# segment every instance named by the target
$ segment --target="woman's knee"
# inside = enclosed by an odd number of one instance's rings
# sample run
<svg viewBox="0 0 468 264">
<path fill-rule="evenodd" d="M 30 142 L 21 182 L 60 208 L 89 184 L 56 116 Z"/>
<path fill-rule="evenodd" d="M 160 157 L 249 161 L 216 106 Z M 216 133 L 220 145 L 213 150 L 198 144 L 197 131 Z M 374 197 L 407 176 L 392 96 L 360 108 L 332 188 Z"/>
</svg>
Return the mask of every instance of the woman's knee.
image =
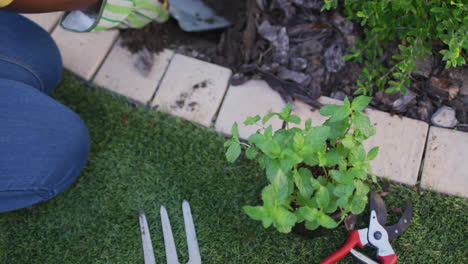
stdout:
<svg viewBox="0 0 468 264">
<path fill-rule="evenodd" d="M 0 91 L 5 92 L 4 97 L 0 98 L 0 147 L 0 169 L 0 212 L 15 210 L 43 201 L 48 200 L 64 190 L 74 182 L 87 163 L 90 146 L 90 141 L 87 127 L 78 115 L 63 105 L 33 88 L 18 82 L 2 80 L 0 78 Z"/>
<path fill-rule="evenodd" d="M 63 69 L 60 53 L 54 41 L 48 33 L 39 26 L 30 20 L 22 16 L 17 14 L 0 11 L 0 33 L 3 37 L 0 47 L 0 78 L 19 81 L 34 87 L 48 94 L 56 88 L 60 81 Z"/>
</svg>

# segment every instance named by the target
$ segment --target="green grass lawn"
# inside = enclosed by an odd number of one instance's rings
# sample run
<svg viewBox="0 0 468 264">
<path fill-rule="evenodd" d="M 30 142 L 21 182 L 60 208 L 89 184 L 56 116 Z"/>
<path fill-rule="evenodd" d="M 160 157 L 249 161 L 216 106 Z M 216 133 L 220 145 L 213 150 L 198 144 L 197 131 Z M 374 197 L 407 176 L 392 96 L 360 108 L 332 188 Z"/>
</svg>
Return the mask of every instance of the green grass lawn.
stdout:
<svg viewBox="0 0 468 264">
<path fill-rule="evenodd" d="M 164 245 L 159 216 L 159 206 L 163 204 L 168 208 L 181 263 L 187 261 L 185 237 L 181 207 L 183 199 L 187 199 L 191 204 L 203 262 L 208 263 L 317 263 L 337 249 L 347 239 L 347 231 L 342 226 L 319 237 L 309 238 L 291 234 L 282 234 L 271 228 L 265 230 L 259 222 L 249 219 L 240 207 L 247 204 L 259 204 L 260 192 L 266 180 L 258 166 L 248 161 L 230 164 L 225 161 L 223 144 L 224 138 L 215 132 L 165 114 L 157 113 L 141 107 L 135 107 L 102 90 L 89 87 L 66 74 L 61 85 L 52 96 L 78 113 L 87 124 L 91 137 L 91 151 L 88 165 L 75 183 L 64 192 L 49 201 L 18 211 L 0 214 L 0 263 L 144 263 L 138 221 L 138 211 L 145 209 L 150 227 L 157 263 L 165 263 Z M 388 196 L 384 198 L 388 206 L 403 207 L 407 199 L 413 200 L 413 221 L 404 235 L 391 243 L 402 263 L 468 263 L 468 203 L 466 199 L 446 196 L 433 192 L 397 185 L 391 185 Z M 359 227 L 367 226 L 368 216 L 367 210 L 359 219 Z M 347 256 L 341 263 L 359 263 L 354 258 Z M 390 225 L 399 218 L 397 214 L 389 218 Z"/>
</svg>

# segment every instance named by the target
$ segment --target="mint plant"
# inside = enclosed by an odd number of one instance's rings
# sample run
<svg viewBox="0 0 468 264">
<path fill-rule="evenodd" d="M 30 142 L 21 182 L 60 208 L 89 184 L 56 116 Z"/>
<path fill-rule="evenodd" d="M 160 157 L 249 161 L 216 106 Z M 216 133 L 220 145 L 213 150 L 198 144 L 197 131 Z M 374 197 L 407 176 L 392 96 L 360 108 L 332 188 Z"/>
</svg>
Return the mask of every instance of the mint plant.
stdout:
<svg viewBox="0 0 468 264">
<path fill-rule="evenodd" d="M 422 58 L 424 54 L 432 54 L 432 41 L 440 39 L 447 47 L 439 51 L 443 55 L 443 59 L 446 63 L 446 68 L 465 65 L 467 59 L 466 52 L 468 48 L 468 6 L 466 0 L 432 0 L 428 1 L 418 0 L 383 0 L 377 1 L 355 0 L 344 0 L 344 7 L 348 20 L 355 20 L 364 27 L 364 40 L 356 39 L 356 49 L 351 48 L 349 54 L 343 58 L 346 60 L 353 60 L 364 64 L 363 71 L 357 83 L 359 87 L 356 93 L 372 94 L 375 89 L 391 92 L 399 91 L 406 92 L 405 86 L 409 86 L 411 73 L 416 69 L 415 61 L 418 57 Z M 399 42 L 398 53 L 392 55 L 392 60 L 389 65 L 382 63 L 384 49 L 396 38 Z M 337 8 L 338 0 L 325 0 L 323 9 Z"/>
<path fill-rule="evenodd" d="M 264 205 L 252 206 L 244 206 L 243 209 L 252 219 L 262 221 L 265 228 L 273 225 L 279 232 L 288 233 L 296 223 L 305 222 L 306 229 L 313 230 L 320 226 L 327 228 L 335 228 L 349 213 L 358 214 L 363 211 L 367 203 L 369 173 L 373 181 L 376 180 L 372 173 L 369 161 L 377 157 L 378 147 L 373 148 L 367 154 L 362 142 L 375 134 L 376 130 L 363 110 L 369 104 L 371 97 L 359 96 L 350 103 L 346 97 L 343 105 L 327 105 L 320 109 L 320 115 L 331 116 L 322 126 L 311 126 L 312 120 L 308 119 L 305 123 L 305 128 L 290 127 L 290 123 L 300 125 L 302 120 L 297 116 L 292 114 L 289 103 L 281 113 L 270 113 L 263 117 L 258 116 L 246 118 L 244 125 L 258 125 L 262 127 L 249 137 L 247 143 L 240 141 L 237 123 L 232 126 L 232 137 L 225 142 L 227 160 L 235 163 L 244 149 L 246 158 L 256 160 L 265 171 L 269 184 L 262 189 L 261 197 Z M 286 128 L 273 131 L 272 126 L 263 127 L 273 116 L 277 116 L 286 123 Z M 342 214 L 338 223 L 328 215 L 338 211 Z"/>
</svg>

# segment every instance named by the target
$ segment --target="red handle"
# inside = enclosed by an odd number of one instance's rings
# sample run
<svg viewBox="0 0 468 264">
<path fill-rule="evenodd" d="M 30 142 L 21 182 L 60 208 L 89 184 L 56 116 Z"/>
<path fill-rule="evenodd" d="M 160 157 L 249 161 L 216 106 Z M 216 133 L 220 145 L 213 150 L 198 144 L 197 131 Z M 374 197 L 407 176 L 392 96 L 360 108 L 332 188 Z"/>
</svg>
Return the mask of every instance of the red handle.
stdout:
<svg viewBox="0 0 468 264">
<path fill-rule="evenodd" d="M 396 255 L 397 254 L 391 254 L 393 255 L 383 256 L 379 256 L 379 258 L 382 262 L 382 264 L 393 264 L 397 263 L 397 259 L 398 259 Z"/>
<path fill-rule="evenodd" d="M 347 254 L 357 245 L 360 247 L 364 246 L 362 245 L 358 230 L 353 230 L 355 231 L 352 231 L 348 237 L 348 238 L 343 246 L 320 263 L 323 264 L 329 264 L 334 263 L 341 259 L 342 258 Z"/>
</svg>

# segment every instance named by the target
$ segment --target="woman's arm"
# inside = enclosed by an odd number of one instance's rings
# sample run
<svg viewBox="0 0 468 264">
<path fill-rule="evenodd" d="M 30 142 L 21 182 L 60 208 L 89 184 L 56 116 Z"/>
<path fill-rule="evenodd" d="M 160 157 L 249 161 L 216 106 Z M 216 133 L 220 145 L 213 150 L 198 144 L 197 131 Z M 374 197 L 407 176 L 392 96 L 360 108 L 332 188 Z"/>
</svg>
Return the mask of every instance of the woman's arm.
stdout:
<svg viewBox="0 0 468 264">
<path fill-rule="evenodd" d="M 102 0 L 14 0 L 11 4 L 1 10 L 24 13 L 35 13 L 48 12 L 70 10 L 98 10 Z"/>
</svg>

